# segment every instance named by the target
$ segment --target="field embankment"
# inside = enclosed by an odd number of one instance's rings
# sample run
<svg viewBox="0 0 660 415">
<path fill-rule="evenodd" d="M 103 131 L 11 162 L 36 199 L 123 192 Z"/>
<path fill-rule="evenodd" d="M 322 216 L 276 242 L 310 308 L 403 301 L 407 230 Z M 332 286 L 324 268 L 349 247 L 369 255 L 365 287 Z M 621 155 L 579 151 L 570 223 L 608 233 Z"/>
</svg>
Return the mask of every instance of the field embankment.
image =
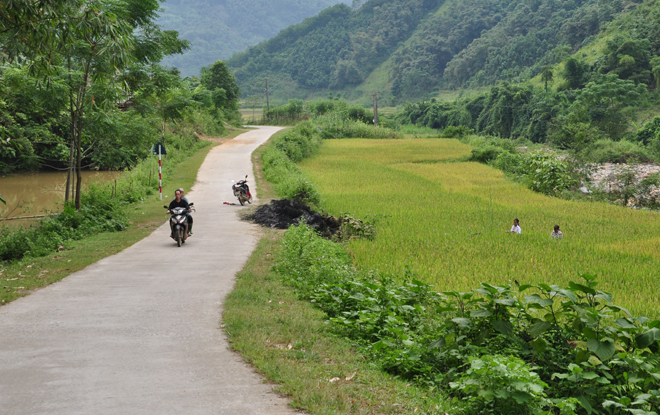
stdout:
<svg viewBox="0 0 660 415">
<path fill-rule="evenodd" d="M 318 154 L 300 164 L 303 171 L 319 189 L 325 209 L 332 214 L 348 211 L 360 218 L 369 215 L 388 215 L 379 223 L 377 240 L 356 240 L 349 242 L 348 247 L 358 268 L 375 270 L 401 275 L 407 266 L 424 281 L 433 285 L 437 291 L 472 289 L 482 281 L 494 284 L 511 284 L 516 279 L 522 284 L 553 283 L 562 285 L 576 279 L 579 272 L 599 275 L 600 289 L 612 292 L 617 303 L 630 309 L 633 314 L 657 316 L 659 309 L 657 271 L 660 265 L 660 213 L 632 210 L 608 204 L 570 201 L 544 196 L 507 180 L 502 172 L 478 163 L 455 161 L 470 153 L 470 148 L 454 140 L 327 140 Z M 506 233 L 515 217 L 520 219 L 523 233 L 517 237 Z M 561 242 L 551 240 L 550 235 L 554 224 L 559 224 L 565 236 Z"/>
</svg>

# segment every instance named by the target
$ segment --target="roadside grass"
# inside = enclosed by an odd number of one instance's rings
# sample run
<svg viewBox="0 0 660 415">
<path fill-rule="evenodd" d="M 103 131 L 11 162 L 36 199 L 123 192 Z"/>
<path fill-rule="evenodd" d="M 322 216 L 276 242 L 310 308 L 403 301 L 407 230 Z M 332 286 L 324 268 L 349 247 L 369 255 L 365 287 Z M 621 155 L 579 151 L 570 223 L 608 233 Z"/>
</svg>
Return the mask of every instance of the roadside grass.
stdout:
<svg viewBox="0 0 660 415">
<path fill-rule="evenodd" d="M 277 384 L 276 391 L 291 398 L 291 407 L 317 414 L 386 414 L 439 413 L 443 407 L 437 394 L 394 378 L 370 364 L 352 348 L 350 342 L 330 333 L 326 324 L 324 313 L 306 301 L 299 300 L 293 291 L 282 284 L 282 277 L 271 270 L 280 248 L 283 231 L 265 230 L 263 237 L 242 271 L 238 274 L 235 287 L 225 300 L 224 325 L 232 348 L 269 380 Z"/>
<path fill-rule="evenodd" d="M 260 146 L 253 152 L 252 157 L 254 184 L 254 190 L 258 196 L 260 204 L 263 204 L 277 197 L 275 191 L 273 184 L 265 180 L 262 168 L 263 168 L 262 155 L 265 149 L 270 145 L 271 141 L 284 134 L 289 128 L 285 128 L 272 135 L 268 141 Z"/>
<path fill-rule="evenodd" d="M 233 349 L 270 381 L 277 384 L 275 391 L 291 398 L 291 407 L 316 414 L 381 414 L 438 413 L 443 406 L 438 394 L 394 378 L 371 364 L 352 347 L 350 341 L 332 334 L 325 323 L 325 314 L 307 301 L 299 300 L 293 290 L 283 284 L 282 277 L 272 270 L 278 255 L 284 231 L 267 229 L 243 270 L 237 276 L 236 285 L 225 301 L 223 319 L 228 339 Z M 257 193 L 261 205 L 276 197 L 273 185 L 263 179 L 260 157 L 270 141 L 257 149 L 252 156 Z M 272 140 L 284 133 L 284 130 L 273 135 Z"/>
<path fill-rule="evenodd" d="M 175 189 L 182 187 L 188 189 L 194 184 L 198 170 L 208 153 L 215 145 L 211 145 L 201 149 L 180 163 L 168 179 L 163 189 L 164 201 L 159 200 L 158 192 L 142 201 L 129 205 L 125 208 L 125 214 L 130 222 L 129 228 L 121 232 L 103 233 L 84 238 L 81 240 L 68 242 L 65 249 L 45 257 L 33 258 L 28 257 L 13 263 L 0 263 L 0 304 L 5 304 L 31 293 L 38 289 L 58 281 L 104 258 L 118 253 L 152 233 L 156 228 L 166 222 L 163 206 L 167 197 L 171 197 Z M 245 130 L 235 130 L 228 138 L 232 138 Z"/>
<path fill-rule="evenodd" d="M 331 214 L 348 212 L 357 217 L 387 215 L 377 224 L 378 234 L 375 240 L 352 240 L 347 245 L 357 267 L 364 270 L 374 269 L 401 276 L 408 267 L 422 280 L 435 286 L 437 291 L 452 290 L 465 291 L 477 287 L 479 283 L 510 284 L 517 280 L 522 284 L 554 283 L 565 284 L 576 279 L 579 272 L 599 275 L 600 289 L 612 292 L 618 304 L 628 308 L 633 314 L 660 317 L 659 279 L 660 253 L 657 249 L 660 230 L 660 212 L 634 210 L 600 202 L 570 201 L 544 196 L 507 180 L 502 172 L 485 165 L 470 162 L 436 163 L 428 161 L 458 158 L 470 149 L 456 140 L 417 140 L 330 140 L 325 142 L 318 154 L 298 164 L 322 194 L 322 205 Z M 505 233 L 515 217 L 520 218 L 523 234 L 514 236 Z M 550 240 L 553 224 L 559 224 L 565 236 L 562 242 Z"/>
</svg>

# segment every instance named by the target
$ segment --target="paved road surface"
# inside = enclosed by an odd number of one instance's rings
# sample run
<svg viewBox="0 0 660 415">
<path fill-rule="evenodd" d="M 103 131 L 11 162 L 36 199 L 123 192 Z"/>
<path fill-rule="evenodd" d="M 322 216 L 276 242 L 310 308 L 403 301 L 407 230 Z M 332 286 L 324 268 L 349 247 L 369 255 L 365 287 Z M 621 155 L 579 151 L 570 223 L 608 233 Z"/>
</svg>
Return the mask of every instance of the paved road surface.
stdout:
<svg viewBox="0 0 660 415">
<path fill-rule="evenodd" d="M 220 328 L 222 302 L 232 288 L 235 274 L 241 269 L 257 242 L 257 229 L 237 219 L 236 208 L 222 205 L 224 201 L 232 202 L 231 180 L 252 173 L 250 154 L 278 128 L 266 127 L 245 134 L 212 150 L 199 171 L 198 180 L 188 198 L 196 204 L 195 235 L 180 249 L 168 237 L 169 228 L 165 224 L 147 238 L 121 253 L 103 260 L 47 288 L 0 308 L 0 414 L 32 415 L 39 414 L 93 415 L 110 414 L 289 414 L 293 412 L 239 356 L 231 352 Z"/>
</svg>

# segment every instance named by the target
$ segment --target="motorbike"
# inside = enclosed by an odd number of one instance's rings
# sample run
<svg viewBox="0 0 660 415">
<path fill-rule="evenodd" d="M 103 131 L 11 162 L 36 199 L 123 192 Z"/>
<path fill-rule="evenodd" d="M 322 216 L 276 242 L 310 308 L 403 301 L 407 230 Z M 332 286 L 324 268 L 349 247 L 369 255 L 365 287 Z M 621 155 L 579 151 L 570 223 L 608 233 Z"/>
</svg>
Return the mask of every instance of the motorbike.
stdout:
<svg viewBox="0 0 660 415">
<path fill-rule="evenodd" d="M 252 196 L 250 192 L 249 187 L 247 183 L 247 176 L 246 174 L 245 179 L 241 180 L 236 183 L 232 182 L 232 188 L 234 196 L 238 199 L 239 202 L 242 206 L 246 203 L 251 204 L 252 200 Z"/>
<path fill-rule="evenodd" d="M 184 242 L 185 234 L 188 222 L 188 213 L 194 211 L 194 204 L 190 202 L 190 210 L 183 207 L 177 207 L 169 211 L 171 216 L 169 221 L 171 229 L 171 237 L 177 242 L 177 246 L 180 247 Z M 164 208 L 168 209 L 168 206 L 164 206 Z"/>
</svg>

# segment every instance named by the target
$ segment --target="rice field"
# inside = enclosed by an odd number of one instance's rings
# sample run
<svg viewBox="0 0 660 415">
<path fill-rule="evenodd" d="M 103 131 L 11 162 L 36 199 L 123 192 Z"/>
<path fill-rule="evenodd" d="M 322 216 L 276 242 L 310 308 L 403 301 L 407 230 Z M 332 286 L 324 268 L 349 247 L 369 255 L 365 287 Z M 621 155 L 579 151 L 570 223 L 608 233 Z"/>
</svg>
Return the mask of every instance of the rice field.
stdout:
<svg viewBox="0 0 660 415">
<path fill-rule="evenodd" d="M 353 240 L 347 245 L 358 268 L 400 273 L 408 266 L 423 280 L 433 284 L 439 291 L 475 288 L 481 282 L 500 284 L 512 283 L 515 278 L 521 283 L 544 283 L 564 285 L 570 280 L 579 281 L 578 272 L 599 275 L 599 288 L 613 293 L 615 303 L 629 308 L 633 313 L 654 317 L 660 317 L 660 213 L 634 210 L 603 203 L 567 201 L 538 194 L 507 180 L 500 171 L 478 163 L 456 161 L 470 152 L 470 147 L 455 140 L 440 139 L 390 140 L 356 140 L 326 140 L 319 154 L 299 164 L 306 175 L 318 186 L 326 210 L 333 214 L 348 212 L 359 217 L 371 214 L 388 216 L 378 224 L 378 237 L 373 241 Z M 561 242 L 550 239 L 550 234 L 554 224 L 559 224 L 565 236 Z M 507 234 L 515 217 L 520 219 L 522 235 Z"/>
</svg>

